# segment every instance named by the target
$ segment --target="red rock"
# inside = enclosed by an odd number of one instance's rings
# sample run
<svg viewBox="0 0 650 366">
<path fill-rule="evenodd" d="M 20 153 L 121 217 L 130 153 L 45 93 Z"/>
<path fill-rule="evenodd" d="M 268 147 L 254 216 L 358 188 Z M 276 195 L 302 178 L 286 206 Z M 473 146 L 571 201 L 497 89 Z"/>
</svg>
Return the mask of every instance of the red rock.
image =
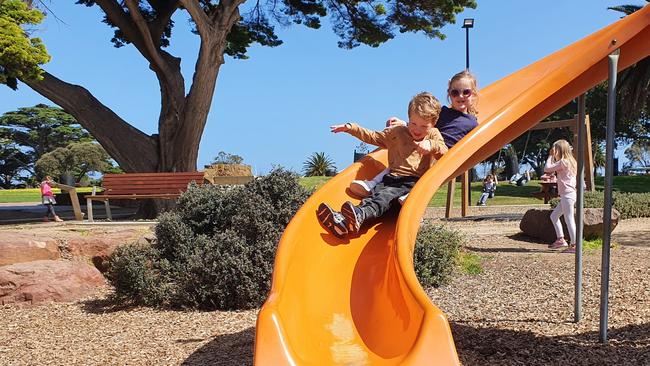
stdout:
<svg viewBox="0 0 650 366">
<path fill-rule="evenodd" d="M 0 266 L 2 266 L 38 260 L 54 260 L 60 258 L 60 254 L 57 240 L 49 237 L 36 237 L 18 233 L 7 232 L 2 235 L 2 240 L 0 243 Z"/>
<path fill-rule="evenodd" d="M 41 260 L 0 267 L 0 305 L 11 304 L 26 304 L 31 305 L 46 302 L 67 302 L 76 300 L 94 293 L 97 289 L 106 285 L 104 278 L 96 268 L 84 262 L 78 261 L 56 260 Z"/>
</svg>

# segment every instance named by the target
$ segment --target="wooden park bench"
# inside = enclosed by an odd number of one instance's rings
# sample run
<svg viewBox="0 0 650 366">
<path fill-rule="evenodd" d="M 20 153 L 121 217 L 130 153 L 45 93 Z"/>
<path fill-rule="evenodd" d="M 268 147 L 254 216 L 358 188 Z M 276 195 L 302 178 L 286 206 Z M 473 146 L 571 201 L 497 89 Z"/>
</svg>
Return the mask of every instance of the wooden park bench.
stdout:
<svg viewBox="0 0 650 366">
<path fill-rule="evenodd" d="M 88 221 L 93 221 L 92 201 L 103 201 L 105 205 L 108 220 L 112 220 L 109 203 L 109 199 L 177 199 L 187 188 L 189 183 L 193 181 L 200 185 L 204 180 L 204 172 L 165 172 L 163 173 L 139 173 L 107 174 L 103 175 L 102 192 L 97 195 L 93 187 L 93 194 L 85 196 L 87 203 Z"/>
</svg>

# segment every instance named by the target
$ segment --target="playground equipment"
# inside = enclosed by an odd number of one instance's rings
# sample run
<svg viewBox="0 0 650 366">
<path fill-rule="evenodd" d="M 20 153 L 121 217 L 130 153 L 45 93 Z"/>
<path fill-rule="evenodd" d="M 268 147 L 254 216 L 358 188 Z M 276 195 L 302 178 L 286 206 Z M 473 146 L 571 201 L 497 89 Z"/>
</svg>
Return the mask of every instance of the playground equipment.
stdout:
<svg viewBox="0 0 650 366">
<path fill-rule="evenodd" d="M 445 316 L 430 300 L 420 285 L 413 270 L 413 249 L 420 220 L 431 197 L 442 184 L 483 160 L 562 106 L 608 77 L 608 55 L 620 49 L 619 71 L 650 55 L 650 5 L 641 10 L 579 41 L 492 84 L 481 91 L 481 112 L 479 126 L 462 139 L 423 176 L 413 189 L 398 216 L 388 217 L 346 242 L 329 235 L 318 223 L 315 212 L 319 203 L 325 201 L 339 205 L 350 198 L 345 191 L 352 179 L 368 179 L 385 168 L 387 155 L 385 150 L 375 152 L 344 170 L 311 196 L 288 225 L 278 247 L 271 292 L 258 317 L 255 348 L 255 364 L 262 365 L 450 365 L 459 364 L 451 333 Z"/>
</svg>

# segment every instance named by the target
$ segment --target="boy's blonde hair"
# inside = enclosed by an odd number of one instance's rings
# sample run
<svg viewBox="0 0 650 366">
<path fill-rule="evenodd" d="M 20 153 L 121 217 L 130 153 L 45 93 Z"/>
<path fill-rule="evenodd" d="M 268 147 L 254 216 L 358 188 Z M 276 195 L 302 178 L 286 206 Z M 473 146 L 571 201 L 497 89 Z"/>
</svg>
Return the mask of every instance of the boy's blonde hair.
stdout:
<svg viewBox="0 0 650 366">
<path fill-rule="evenodd" d="M 415 114 L 430 122 L 433 126 L 437 122 L 441 109 L 441 105 L 437 98 L 430 93 L 426 92 L 421 92 L 413 97 L 409 103 L 408 108 L 408 113 L 409 117 Z"/>
<path fill-rule="evenodd" d="M 470 83 L 473 96 L 467 112 L 472 115 L 478 116 L 478 110 L 477 106 L 479 97 L 477 82 L 476 77 L 472 73 L 467 70 L 464 70 L 454 75 L 449 81 L 448 84 L 447 95 L 447 99 L 451 102 L 450 96 L 451 88 L 452 83 L 462 79 L 467 79 Z"/>
<path fill-rule="evenodd" d="M 577 173 L 577 163 L 572 153 L 572 148 L 568 142 L 563 139 L 561 139 L 554 142 L 553 147 L 555 151 L 558 156 L 558 161 L 563 161 L 568 168 L 571 173 L 575 176 Z"/>
</svg>

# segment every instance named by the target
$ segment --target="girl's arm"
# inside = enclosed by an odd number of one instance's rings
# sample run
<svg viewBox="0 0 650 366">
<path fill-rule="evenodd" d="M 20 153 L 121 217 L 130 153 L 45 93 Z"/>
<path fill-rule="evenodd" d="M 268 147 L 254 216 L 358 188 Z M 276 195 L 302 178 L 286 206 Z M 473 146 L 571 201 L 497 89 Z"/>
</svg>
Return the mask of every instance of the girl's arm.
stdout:
<svg viewBox="0 0 650 366">
<path fill-rule="evenodd" d="M 390 117 L 387 121 L 386 123 L 386 127 L 405 126 L 407 125 L 407 123 L 399 118 L 397 117 Z"/>
<path fill-rule="evenodd" d="M 565 167 L 561 160 L 557 161 L 558 162 L 553 162 L 553 157 L 549 156 L 547 160 L 544 168 L 544 172 L 551 173 L 549 172 L 560 171 L 564 169 L 565 169 Z"/>
</svg>

